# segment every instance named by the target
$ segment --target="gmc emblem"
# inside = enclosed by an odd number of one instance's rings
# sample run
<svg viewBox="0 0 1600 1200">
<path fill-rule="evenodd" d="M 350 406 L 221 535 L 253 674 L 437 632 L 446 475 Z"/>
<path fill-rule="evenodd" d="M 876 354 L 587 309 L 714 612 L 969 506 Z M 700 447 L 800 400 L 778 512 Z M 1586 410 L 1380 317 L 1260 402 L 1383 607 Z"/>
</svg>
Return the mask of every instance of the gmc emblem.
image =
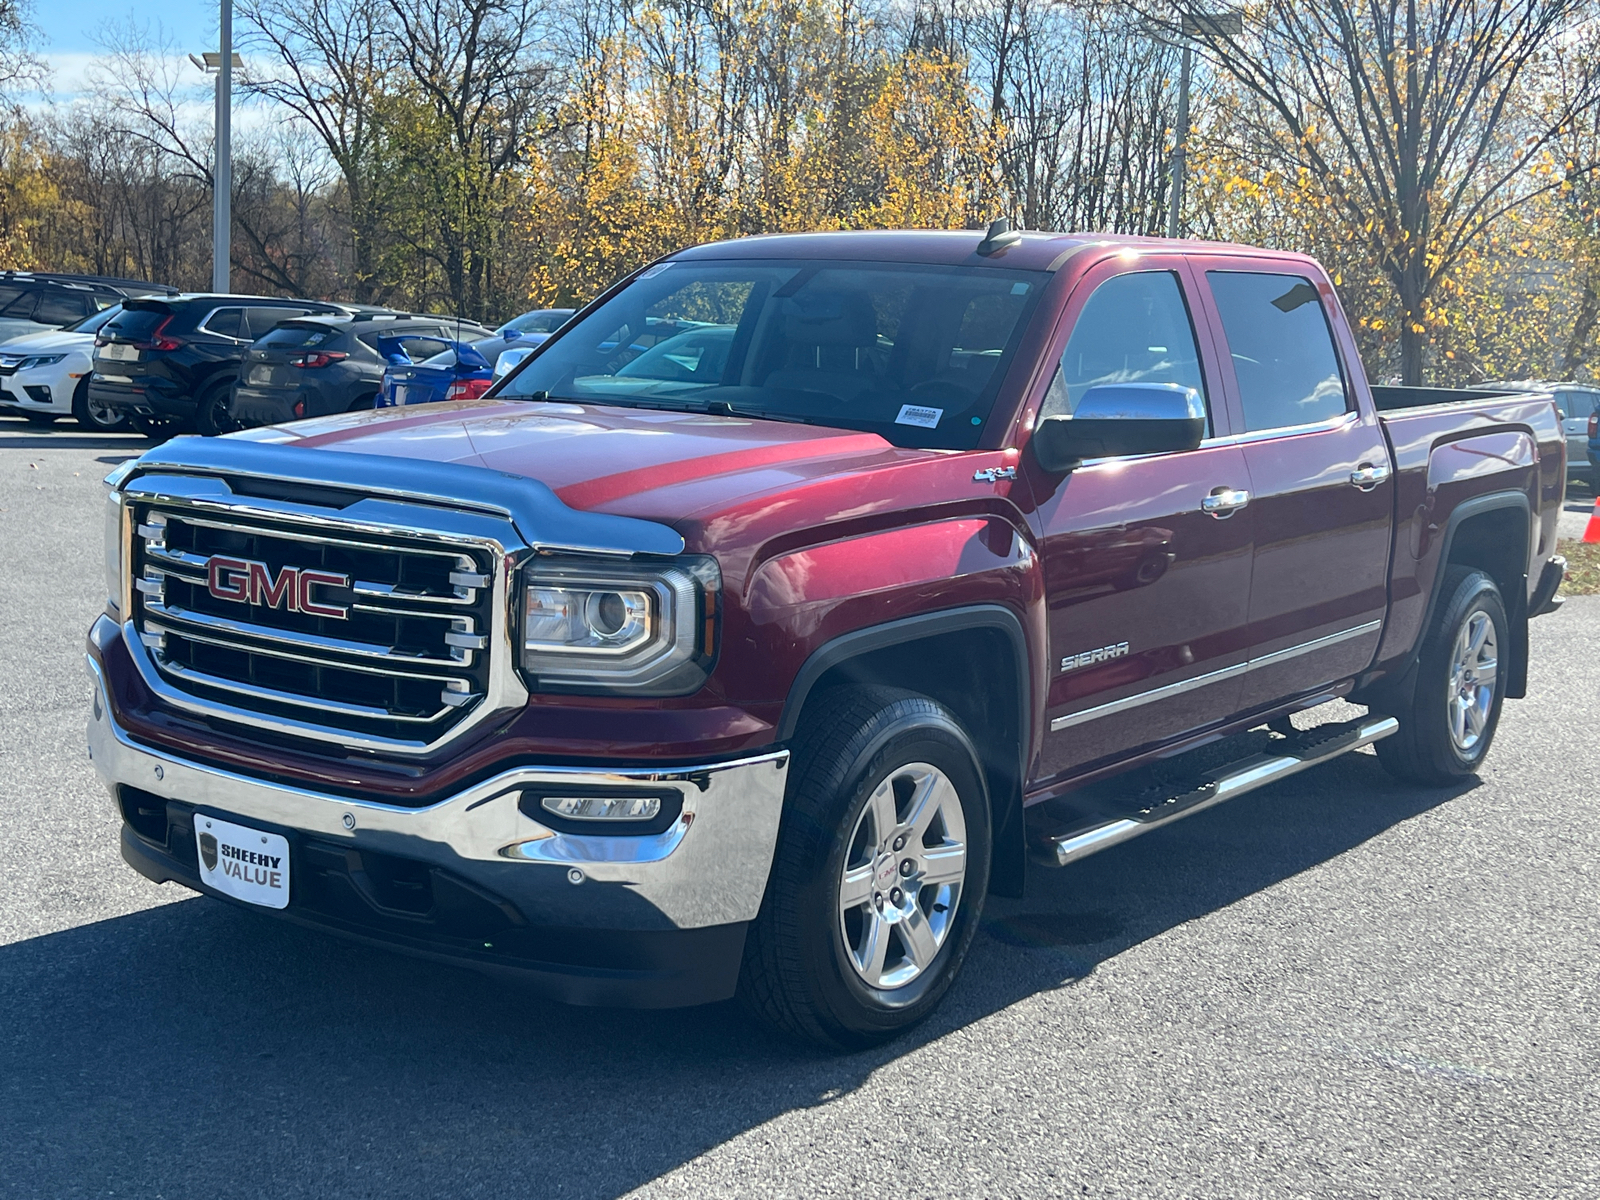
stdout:
<svg viewBox="0 0 1600 1200">
<path fill-rule="evenodd" d="M 350 585 L 350 576 L 323 571 L 285 566 L 275 577 L 266 563 L 215 555 L 206 561 L 208 593 L 217 599 L 275 608 L 286 607 L 288 611 L 330 618 L 347 619 L 348 607 L 316 602 L 312 589 L 318 585 L 344 588 Z"/>
</svg>

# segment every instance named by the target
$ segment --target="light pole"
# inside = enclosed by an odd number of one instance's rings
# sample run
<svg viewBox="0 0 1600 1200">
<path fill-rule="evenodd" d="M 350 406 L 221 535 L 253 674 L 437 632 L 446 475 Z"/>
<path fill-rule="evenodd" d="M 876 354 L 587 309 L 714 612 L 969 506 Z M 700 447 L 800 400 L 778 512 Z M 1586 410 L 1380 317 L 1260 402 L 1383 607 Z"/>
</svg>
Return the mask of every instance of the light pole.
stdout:
<svg viewBox="0 0 1600 1200">
<path fill-rule="evenodd" d="M 202 59 L 190 54 L 190 60 L 207 73 L 216 71 L 214 162 L 213 260 L 212 291 L 225 294 L 231 292 L 231 92 L 233 69 L 243 67 L 242 59 L 232 50 L 232 0 L 220 0 L 220 52 L 204 52 Z"/>
<path fill-rule="evenodd" d="M 1189 105 L 1194 37 L 1202 34 L 1235 37 L 1242 33 L 1242 14 L 1237 11 L 1224 11 L 1208 14 L 1183 14 L 1181 18 L 1181 65 L 1174 148 L 1171 163 L 1171 189 L 1166 236 L 1175 240 L 1183 234 L 1181 216 L 1185 194 L 1186 174 L 1186 145 L 1189 126 Z"/>
</svg>

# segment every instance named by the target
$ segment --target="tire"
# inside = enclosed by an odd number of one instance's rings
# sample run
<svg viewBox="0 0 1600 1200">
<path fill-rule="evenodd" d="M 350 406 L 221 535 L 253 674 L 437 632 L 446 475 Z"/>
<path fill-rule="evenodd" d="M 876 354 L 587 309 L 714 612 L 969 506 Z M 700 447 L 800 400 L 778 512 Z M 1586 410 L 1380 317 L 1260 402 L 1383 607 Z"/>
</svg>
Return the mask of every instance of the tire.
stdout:
<svg viewBox="0 0 1600 1200">
<path fill-rule="evenodd" d="M 90 403 L 88 391 L 88 378 L 83 378 L 75 389 L 72 404 L 72 415 L 80 427 L 95 432 L 121 432 L 130 428 L 127 414 L 105 405 L 95 405 Z"/>
<path fill-rule="evenodd" d="M 1438 614 L 1424 636 L 1408 700 L 1393 715 L 1400 721 L 1399 731 L 1375 744 L 1380 763 L 1395 777 L 1408 782 L 1437 786 L 1451 784 L 1474 775 L 1486 756 L 1496 730 L 1502 706 L 1504 672 L 1499 662 L 1512 646 L 1503 600 L 1495 582 L 1481 571 L 1457 565 L 1446 568 Z"/>
<path fill-rule="evenodd" d="M 346 412 L 367 411 L 375 409 L 378 392 L 370 392 L 357 397 L 347 408 Z"/>
<path fill-rule="evenodd" d="M 229 411 L 232 386 L 231 381 L 213 386 L 203 393 L 196 407 L 194 420 L 196 431 L 205 436 L 215 436 L 243 429 L 241 423 L 234 419 Z"/>
<path fill-rule="evenodd" d="M 889 688 L 849 688 L 814 698 L 797 736 L 783 818 L 766 895 L 748 934 L 740 980 L 741 999 L 756 1016 L 783 1033 L 836 1049 L 859 1049 L 887 1040 L 922 1021 L 937 1007 L 957 974 L 980 921 L 990 868 L 990 812 L 984 777 L 971 740 L 950 713 L 927 697 Z M 847 905 L 841 890 L 848 886 L 861 900 Z M 922 886 L 901 887 L 908 877 Z"/>
</svg>

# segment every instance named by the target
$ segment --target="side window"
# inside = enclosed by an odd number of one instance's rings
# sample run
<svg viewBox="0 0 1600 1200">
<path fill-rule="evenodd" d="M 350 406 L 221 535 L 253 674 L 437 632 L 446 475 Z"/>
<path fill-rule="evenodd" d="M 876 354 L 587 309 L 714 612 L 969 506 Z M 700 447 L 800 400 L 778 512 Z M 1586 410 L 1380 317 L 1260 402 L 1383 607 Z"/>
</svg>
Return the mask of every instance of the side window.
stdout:
<svg viewBox="0 0 1600 1200">
<path fill-rule="evenodd" d="M 227 337 L 240 338 L 244 336 L 242 330 L 242 310 L 238 308 L 221 308 L 211 313 L 204 323 L 203 328 L 208 332 Z"/>
<path fill-rule="evenodd" d="M 40 301 L 33 315 L 33 320 L 40 323 L 59 326 L 73 322 L 88 314 L 91 310 L 88 306 L 88 297 L 82 294 L 64 293 L 46 293 L 41 296 Z"/>
<path fill-rule="evenodd" d="M 1119 274 L 1098 285 L 1079 314 L 1040 412 L 1040 417 L 1074 412 L 1085 391 L 1098 384 L 1137 382 L 1177 384 L 1206 393 L 1194 330 L 1176 275 L 1165 270 Z"/>
<path fill-rule="evenodd" d="M 23 292 L 4 307 L 0 312 L 0 317 L 30 319 L 39 300 L 39 292 Z"/>
<path fill-rule="evenodd" d="M 1348 410 L 1345 389 L 1329 326 L 1314 284 L 1298 275 L 1213 271 L 1206 274 L 1218 308 L 1238 384 L 1246 432 L 1261 431 L 1312 423 L 1337 417 Z"/>
</svg>

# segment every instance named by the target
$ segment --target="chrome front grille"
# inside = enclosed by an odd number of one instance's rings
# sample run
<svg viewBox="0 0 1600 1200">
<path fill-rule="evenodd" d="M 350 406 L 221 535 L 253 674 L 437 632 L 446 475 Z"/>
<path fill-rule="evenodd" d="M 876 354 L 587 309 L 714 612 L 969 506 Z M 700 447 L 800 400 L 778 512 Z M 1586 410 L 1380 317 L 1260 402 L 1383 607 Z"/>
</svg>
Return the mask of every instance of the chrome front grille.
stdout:
<svg viewBox="0 0 1600 1200">
<path fill-rule="evenodd" d="M 160 676 L 186 694 L 297 733 L 313 727 L 328 734 L 351 733 L 351 744 L 399 742 L 413 748 L 435 743 L 491 694 L 497 552 L 482 544 L 442 544 L 439 540 L 336 524 L 130 497 L 133 628 Z"/>
</svg>

